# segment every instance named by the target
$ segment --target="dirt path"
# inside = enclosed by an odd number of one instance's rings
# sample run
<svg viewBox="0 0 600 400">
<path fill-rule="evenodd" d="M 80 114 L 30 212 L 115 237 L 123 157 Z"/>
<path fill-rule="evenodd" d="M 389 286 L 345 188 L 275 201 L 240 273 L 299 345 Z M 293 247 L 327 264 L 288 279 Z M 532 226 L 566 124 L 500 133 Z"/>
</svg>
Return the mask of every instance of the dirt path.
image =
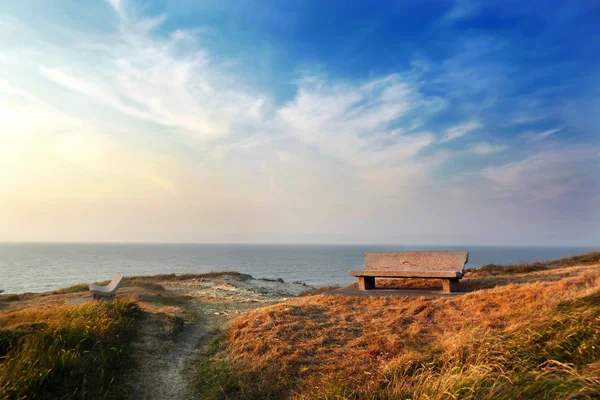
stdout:
<svg viewBox="0 0 600 400">
<path fill-rule="evenodd" d="M 132 370 L 127 374 L 127 398 L 143 400 L 173 400 L 194 398 L 189 389 L 194 376 L 194 363 L 204 344 L 209 343 L 212 336 L 227 325 L 232 319 L 248 310 L 277 302 L 285 298 L 294 296 L 307 288 L 303 285 L 250 279 L 243 277 L 225 275 L 216 278 L 161 282 L 167 290 L 158 295 L 145 297 L 140 300 L 156 307 L 158 312 L 145 312 L 140 323 L 140 332 L 133 345 L 135 357 Z"/>
<path fill-rule="evenodd" d="M 194 318 L 187 321 L 171 316 L 159 313 L 145 313 L 140 322 L 139 334 L 133 345 L 135 357 L 132 370 L 130 371 L 128 397 L 132 399 L 146 400 L 155 399 L 175 399 L 182 398 L 186 385 L 181 378 L 180 370 L 182 362 L 191 352 L 195 346 L 208 331 L 205 323 Z"/>
</svg>

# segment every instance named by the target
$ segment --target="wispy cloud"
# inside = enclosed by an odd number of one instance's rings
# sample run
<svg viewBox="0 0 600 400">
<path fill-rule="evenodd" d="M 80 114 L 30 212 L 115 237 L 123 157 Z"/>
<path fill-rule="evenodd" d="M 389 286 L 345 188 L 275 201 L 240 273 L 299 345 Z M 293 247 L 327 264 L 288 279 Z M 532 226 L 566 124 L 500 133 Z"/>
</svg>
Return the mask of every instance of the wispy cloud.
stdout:
<svg viewBox="0 0 600 400">
<path fill-rule="evenodd" d="M 106 36 L 101 44 L 96 38 L 79 39 L 79 45 L 96 55 L 98 63 L 84 68 L 74 67 L 80 64 L 65 51 L 62 65 L 42 65 L 39 70 L 42 75 L 67 88 L 90 97 L 132 117 L 152 122 L 163 126 L 177 128 L 198 139 L 212 138 L 229 135 L 232 130 L 242 126 L 251 126 L 263 121 L 265 113 L 269 110 L 270 98 L 244 87 L 234 73 L 225 72 L 228 68 L 199 47 L 190 51 L 187 43 L 182 43 L 182 34 L 163 39 L 154 38 L 151 34 L 152 26 L 149 31 L 136 29 L 149 20 L 129 20 L 123 22 L 122 31 L 116 36 Z M 153 18 L 150 25 L 158 22 Z M 188 32 L 188 36 L 192 37 L 194 33 Z"/>
<path fill-rule="evenodd" d="M 544 139 L 557 132 L 560 131 L 560 128 L 556 128 L 558 129 L 553 129 L 544 131 L 537 135 L 540 139 Z"/>
<path fill-rule="evenodd" d="M 506 150 L 508 149 L 508 146 L 502 145 L 494 145 L 487 142 L 481 142 L 479 143 L 475 143 L 468 146 L 468 151 L 474 154 L 481 155 L 486 155 Z"/>
<path fill-rule="evenodd" d="M 237 151 L 250 152 L 256 149 L 257 147 L 266 145 L 271 142 L 270 138 L 266 136 L 252 136 L 241 140 L 222 145 L 216 145 L 213 149 L 210 158 L 206 161 L 220 161 L 227 157 L 229 153 Z"/>
<path fill-rule="evenodd" d="M 591 163 L 600 164 L 600 151 L 596 148 L 583 148 L 579 145 L 560 149 L 540 151 L 522 160 L 508 163 L 503 165 L 486 168 L 477 174 L 494 184 L 494 190 L 506 196 L 517 196 L 526 201 L 541 201 L 552 200 L 568 193 L 574 195 L 588 192 L 590 188 L 600 189 L 589 175 L 586 168 Z"/>
<path fill-rule="evenodd" d="M 434 136 L 430 133 L 403 134 L 393 123 L 400 123 L 399 119 L 420 102 L 418 94 L 410 89 L 398 76 L 390 76 L 370 81 L 360 85 L 333 85 L 320 81 L 301 81 L 298 96 L 277 112 L 278 126 L 283 130 L 290 133 L 305 143 L 316 146 L 322 154 L 335 157 L 351 164 L 360 165 L 402 160 L 413 156 L 433 142 Z"/>
<path fill-rule="evenodd" d="M 480 9 L 479 5 L 476 1 L 470 0 L 456 0 L 454 5 L 452 7 L 444 16 L 442 20 L 448 22 L 452 22 L 461 20 L 472 16 L 478 13 Z"/>
<path fill-rule="evenodd" d="M 435 134 L 428 132 L 411 132 L 414 120 L 406 114 L 428 102 L 398 74 L 371 80 L 356 85 L 331 84 L 319 79 L 301 81 L 297 97 L 277 112 L 277 125 L 283 132 L 288 132 L 301 142 L 315 148 L 321 156 L 330 157 L 346 164 L 363 183 L 369 193 L 395 197 L 408 183 L 428 175 L 444 158 L 441 154 L 421 155 L 422 151 L 435 142 Z"/>
<path fill-rule="evenodd" d="M 541 70 L 539 83 L 516 59 L 512 41 L 491 31 L 455 33 L 466 19 L 479 17 L 486 4 L 473 1 L 458 1 L 430 27 L 445 46 L 444 54 L 428 53 L 427 46 L 410 61 L 362 67 L 357 43 L 348 48 L 358 52 L 351 68 L 327 68 L 328 56 L 320 67 L 290 46 L 284 56 L 264 37 L 269 56 L 264 58 L 243 43 L 228 43 L 227 28 L 216 23 L 210 27 L 179 24 L 169 7 L 139 7 L 135 0 L 105 0 L 83 14 L 102 13 L 103 24 L 65 24 L 33 19 L 0 16 L 0 31 L 13 39 L 0 52 L 0 190 L 7 195 L 72 199 L 93 209 L 126 203 L 122 210 L 143 222 L 162 217 L 156 237 L 164 237 L 163 227 L 172 223 L 173 232 L 206 230 L 206 236 L 180 239 L 214 240 L 213 231 L 229 232 L 234 241 L 243 230 L 251 239 L 258 228 L 292 235 L 298 232 L 372 232 L 372 238 L 396 241 L 398 230 L 406 229 L 409 240 L 417 229 L 427 238 L 441 230 L 454 239 L 458 225 L 465 231 L 486 232 L 517 214 L 523 225 L 535 226 L 527 216 L 552 203 L 545 215 L 551 221 L 566 202 L 578 201 L 580 191 L 597 199 L 598 149 L 594 146 L 564 146 L 563 139 L 579 142 L 570 132 L 589 132 L 595 121 L 596 99 L 562 97 L 560 110 L 552 104 L 551 93 L 540 91 L 553 71 Z M 449 217 L 445 223 L 430 218 L 432 211 Z M 123 222 L 124 231 L 139 224 Z"/>
<path fill-rule="evenodd" d="M 551 129 L 540 132 L 528 132 L 522 135 L 522 137 L 531 141 L 540 141 L 546 139 L 551 136 L 560 131 L 563 128 L 554 128 L 556 129 Z"/>
<path fill-rule="evenodd" d="M 476 121 L 469 121 L 471 122 L 464 123 L 447 129 L 445 133 L 441 139 L 442 142 L 446 142 L 460 138 L 464 136 L 468 133 L 474 130 L 481 128 L 483 125 Z"/>
<path fill-rule="evenodd" d="M 124 1 L 122 0 L 106 0 L 107 2 L 115 11 L 121 18 L 125 17 L 124 5 Z"/>
<path fill-rule="evenodd" d="M 551 115 L 547 114 L 538 112 L 533 112 L 535 113 L 519 113 L 514 116 L 512 120 L 512 122 L 516 123 L 517 124 L 526 124 L 531 123 L 545 119 L 549 117 Z"/>
<path fill-rule="evenodd" d="M 92 78 L 88 77 L 82 79 L 77 77 L 72 74 L 67 73 L 59 68 L 50 68 L 42 66 L 38 69 L 42 75 L 55 82 L 69 89 L 83 94 L 115 108 L 115 109 L 134 117 L 155 121 L 156 119 L 152 114 L 133 106 L 129 106 L 113 91 L 111 87 L 93 82 Z"/>
</svg>

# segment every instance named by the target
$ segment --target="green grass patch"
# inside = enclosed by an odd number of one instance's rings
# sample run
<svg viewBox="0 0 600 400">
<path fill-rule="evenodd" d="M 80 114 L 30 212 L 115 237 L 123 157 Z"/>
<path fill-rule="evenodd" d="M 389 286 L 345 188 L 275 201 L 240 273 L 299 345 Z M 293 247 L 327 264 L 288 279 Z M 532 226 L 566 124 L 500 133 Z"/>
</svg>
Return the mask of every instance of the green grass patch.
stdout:
<svg viewBox="0 0 600 400">
<path fill-rule="evenodd" d="M 124 300 L 109 302 L 91 302 L 76 306 L 64 306 L 46 310 L 28 309 L 4 314 L 0 316 L 0 398 L 65 399 L 118 398 L 119 391 L 113 381 L 123 365 L 127 360 L 129 339 L 136 333 L 136 318 L 139 313 L 136 303 Z"/>
<path fill-rule="evenodd" d="M 194 394 L 200 398 L 207 400 L 213 400 L 226 398 L 229 396 L 238 397 L 241 393 L 241 387 L 237 372 L 233 369 L 231 364 L 223 360 L 219 360 L 217 357 L 218 352 L 222 349 L 226 338 L 222 332 L 216 332 L 211 342 L 207 345 L 205 349 L 199 356 L 195 368 L 193 387 Z"/>
<path fill-rule="evenodd" d="M 233 271 L 225 271 L 223 272 L 211 272 L 200 274 L 176 274 L 174 273 L 149 276 L 140 276 L 130 277 L 131 280 L 138 281 L 160 282 L 167 281 L 182 281 L 194 279 L 210 279 L 232 277 L 242 281 L 254 279 L 251 275 L 240 273 Z"/>
<path fill-rule="evenodd" d="M 19 295 L 17 294 L 8 294 L 4 295 L 0 295 L 0 302 L 8 302 L 17 301 L 21 299 Z"/>
<path fill-rule="evenodd" d="M 49 293 L 50 294 L 65 294 L 81 292 L 88 291 L 89 289 L 89 285 L 87 284 L 78 284 L 72 286 L 60 289 L 57 290 Z"/>
<path fill-rule="evenodd" d="M 255 400 L 271 400 L 289 398 L 288 387 L 285 381 L 272 371 L 265 369 L 263 374 L 259 377 L 249 374 L 224 358 L 222 358 L 222 354 L 227 345 L 227 339 L 226 332 L 217 331 L 212 333 L 212 339 L 197 359 L 192 387 L 193 392 L 196 398 L 207 400 L 242 399 Z"/>
<path fill-rule="evenodd" d="M 299 294 L 300 297 L 317 295 L 320 294 L 327 294 L 332 292 L 340 288 L 340 286 L 338 285 L 333 285 L 329 286 L 325 286 L 309 289 Z"/>
</svg>

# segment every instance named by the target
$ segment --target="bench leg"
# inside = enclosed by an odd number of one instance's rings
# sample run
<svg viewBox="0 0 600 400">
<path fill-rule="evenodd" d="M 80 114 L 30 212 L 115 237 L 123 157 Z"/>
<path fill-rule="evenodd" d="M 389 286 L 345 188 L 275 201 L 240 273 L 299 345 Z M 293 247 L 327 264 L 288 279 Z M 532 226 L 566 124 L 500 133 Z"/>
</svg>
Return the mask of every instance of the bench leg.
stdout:
<svg viewBox="0 0 600 400">
<path fill-rule="evenodd" d="M 360 276 L 362 277 L 358 277 L 358 286 L 359 290 L 367 290 L 374 289 L 375 287 L 375 277 L 368 277 Z"/>
<path fill-rule="evenodd" d="M 455 278 L 453 279 L 443 279 L 443 292 L 446 293 L 458 292 L 459 288 L 459 280 Z"/>
</svg>

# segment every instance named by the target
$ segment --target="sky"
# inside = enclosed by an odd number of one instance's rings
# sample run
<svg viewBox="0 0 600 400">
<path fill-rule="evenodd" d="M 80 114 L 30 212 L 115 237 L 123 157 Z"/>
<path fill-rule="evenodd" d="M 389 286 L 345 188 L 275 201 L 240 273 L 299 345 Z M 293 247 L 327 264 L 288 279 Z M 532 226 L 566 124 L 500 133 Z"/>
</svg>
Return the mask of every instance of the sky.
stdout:
<svg viewBox="0 0 600 400">
<path fill-rule="evenodd" d="M 89 0 L 84 2 L 29 0 L 0 2 L 0 241 L 416 244 L 567 245 L 600 245 L 600 7 L 596 1 L 430 0 L 419 1 L 223 0 Z"/>
</svg>

